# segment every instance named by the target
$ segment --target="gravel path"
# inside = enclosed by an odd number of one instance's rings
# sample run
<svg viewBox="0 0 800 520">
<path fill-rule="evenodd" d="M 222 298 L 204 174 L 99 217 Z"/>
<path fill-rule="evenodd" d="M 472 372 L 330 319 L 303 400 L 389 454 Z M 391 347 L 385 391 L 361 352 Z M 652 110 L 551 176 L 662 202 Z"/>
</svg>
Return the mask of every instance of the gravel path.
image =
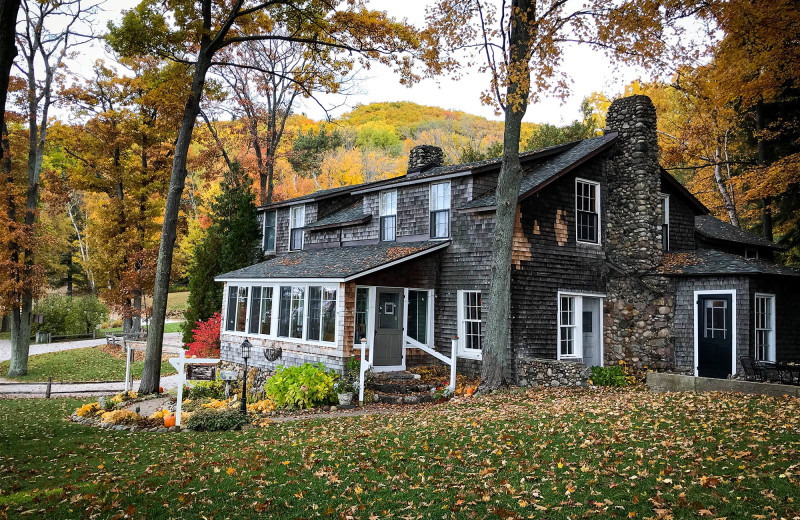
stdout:
<svg viewBox="0 0 800 520">
<path fill-rule="evenodd" d="M 100 339 L 40 344 L 31 343 L 30 347 L 30 351 L 29 355 L 48 353 L 88 347 L 106 344 L 105 337 Z M 173 333 L 168 333 L 164 334 L 164 346 L 180 347 L 181 343 L 181 333 L 177 332 Z M 10 340 L 0 340 L 0 362 L 10 360 L 11 344 Z"/>
</svg>

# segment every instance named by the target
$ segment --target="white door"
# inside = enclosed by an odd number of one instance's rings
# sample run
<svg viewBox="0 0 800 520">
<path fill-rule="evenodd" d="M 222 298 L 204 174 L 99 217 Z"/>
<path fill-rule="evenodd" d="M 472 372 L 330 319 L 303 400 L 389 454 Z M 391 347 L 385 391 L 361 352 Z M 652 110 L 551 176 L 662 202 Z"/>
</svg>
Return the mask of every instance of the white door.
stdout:
<svg viewBox="0 0 800 520">
<path fill-rule="evenodd" d="M 602 359 L 601 336 L 602 332 L 601 319 L 601 298 L 593 297 L 582 297 L 582 323 L 583 362 L 588 366 L 602 366 Z"/>
</svg>

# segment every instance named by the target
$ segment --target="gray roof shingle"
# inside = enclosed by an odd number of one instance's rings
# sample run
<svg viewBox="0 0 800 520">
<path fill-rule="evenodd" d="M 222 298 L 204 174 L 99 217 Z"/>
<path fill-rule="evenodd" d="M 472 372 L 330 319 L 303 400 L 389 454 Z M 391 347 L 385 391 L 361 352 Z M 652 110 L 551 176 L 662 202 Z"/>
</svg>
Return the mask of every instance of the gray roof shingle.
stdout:
<svg viewBox="0 0 800 520">
<path fill-rule="evenodd" d="M 258 279 L 350 279 L 368 271 L 447 247 L 450 241 L 422 241 L 420 242 L 386 242 L 361 246 L 303 250 L 284 255 L 244 268 L 217 276 L 215 280 Z"/>
<path fill-rule="evenodd" d="M 740 228 L 709 215 L 699 215 L 695 217 L 695 229 L 698 234 L 709 239 L 746 245 L 769 248 L 777 250 L 782 250 L 783 248 L 777 244 L 766 239 L 750 233 L 741 229 Z"/>
<path fill-rule="evenodd" d="M 331 227 L 341 227 L 350 224 L 356 224 L 366 222 L 372 218 L 372 214 L 365 214 L 363 210 L 363 199 L 350 206 L 335 212 L 325 217 L 305 226 L 308 229 L 315 229 Z"/>
<path fill-rule="evenodd" d="M 750 259 L 716 250 L 708 249 L 701 249 L 691 252 L 665 253 L 663 263 L 660 271 L 665 274 L 689 276 L 706 275 L 774 275 L 800 277 L 800 270 L 758 259 Z"/>
</svg>

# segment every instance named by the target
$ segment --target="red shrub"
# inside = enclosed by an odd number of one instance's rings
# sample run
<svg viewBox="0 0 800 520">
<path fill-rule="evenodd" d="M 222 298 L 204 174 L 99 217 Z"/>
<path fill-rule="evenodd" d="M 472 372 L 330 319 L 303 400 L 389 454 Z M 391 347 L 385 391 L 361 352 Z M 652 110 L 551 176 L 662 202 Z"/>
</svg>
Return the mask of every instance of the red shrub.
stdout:
<svg viewBox="0 0 800 520">
<path fill-rule="evenodd" d="M 202 358 L 218 358 L 220 354 L 220 343 L 221 313 L 216 313 L 206 321 L 200 321 L 196 322 L 196 328 L 192 330 L 194 341 L 188 344 L 187 357 L 196 356 Z"/>
</svg>

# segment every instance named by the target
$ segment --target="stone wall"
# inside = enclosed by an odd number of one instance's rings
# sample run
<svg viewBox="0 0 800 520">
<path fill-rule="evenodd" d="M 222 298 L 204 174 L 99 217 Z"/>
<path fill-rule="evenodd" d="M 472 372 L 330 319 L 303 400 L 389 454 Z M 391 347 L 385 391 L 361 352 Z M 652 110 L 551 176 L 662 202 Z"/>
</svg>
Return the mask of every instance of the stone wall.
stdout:
<svg viewBox="0 0 800 520">
<path fill-rule="evenodd" d="M 441 166 L 444 164 L 444 157 L 443 150 L 439 147 L 431 145 L 420 145 L 412 148 L 409 155 L 408 170 L 410 174 L 414 170 L 418 170 L 428 166 L 432 167 Z"/>
<path fill-rule="evenodd" d="M 520 386 L 528 386 L 532 387 L 541 386 L 549 387 L 570 386 L 587 386 L 590 373 L 590 368 L 581 362 L 534 358 L 517 358 L 517 381 Z"/>
</svg>

